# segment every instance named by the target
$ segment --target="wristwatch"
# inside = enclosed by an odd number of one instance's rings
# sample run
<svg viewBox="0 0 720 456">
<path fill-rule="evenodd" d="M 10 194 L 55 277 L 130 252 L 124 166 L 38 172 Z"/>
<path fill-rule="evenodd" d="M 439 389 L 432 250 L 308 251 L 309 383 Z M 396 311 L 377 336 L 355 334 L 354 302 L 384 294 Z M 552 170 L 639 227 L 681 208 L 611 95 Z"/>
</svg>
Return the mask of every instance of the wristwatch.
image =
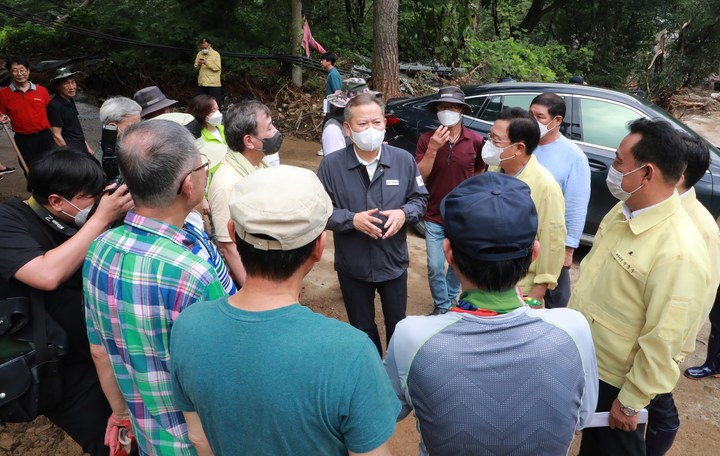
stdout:
<svg viewBox="0 0 720 456">
<path fill-rule="evenodd" d="M 641 411 L 624 405 L 622 403 L 618 401 L 620 408 L 621 411 L 625 416 L 632 417 L 636 415 Z"/>
</svg>

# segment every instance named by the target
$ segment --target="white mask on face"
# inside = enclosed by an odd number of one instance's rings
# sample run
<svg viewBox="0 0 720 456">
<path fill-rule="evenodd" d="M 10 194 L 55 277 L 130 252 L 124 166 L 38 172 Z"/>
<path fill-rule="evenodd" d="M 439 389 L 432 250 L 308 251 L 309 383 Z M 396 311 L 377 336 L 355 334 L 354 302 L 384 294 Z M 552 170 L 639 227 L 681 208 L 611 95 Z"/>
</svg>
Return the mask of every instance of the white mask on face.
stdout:
<svg viewBox="0 0 720 456">
<path fill-rule="evenodd" d="M 550 131 L 558 127 L 558 125 L 555 126 L 551 128 L 548 128 L 549 123 L 552 123 L 552 118 L 548 123 L 547 125 L 543 124 L 538 120 L 538 124 L 540 131 L 540 138 L 543 138 Z"/>
<path fill-rule="evenodd" d="M 88 218 L 90 212 L 93 206 L 91 205 L 83 209 L 80 209 L 75 205 L 68 200 L 63 198 L 66 202 L 79 211 L 74 216 L 62 211 L 61 212 L 69 217 L 72 217 L 76 226 L 80 228 L 84 225 Z"/>
<path fill-rule="evenodd" d="M 209 54 L 209 49 L 202 49 L 201 53 L 202 52 L 205 55 Z"/>
<path fill-rule="evenodd" d="M 643 184 L 631 192 L 623 191 L 622 186 L 623 178 L 628 175 L 633 173 L 645 167 L 645 164 L 635 169 L 624 174 L 617 170 L 612 166 L 610 166 L 606 180 L 607 187 L 613 196 L 619 200 L 624 202 L 628 200 L 632 194 L 641 189 L 645 185 Z"/>
<path fill-rule="evenodd" d="M 370 127 L 357 133 L 351 130 L 353 143 L 362 151 L 373 151 L 379 148 L 382 144 L 385 134 L 385 130 L 380 130 Z"/>
<path fill-rule="evenodd" d="M 504 150 L 516 144 L 517 143 L 513 143 L 503 148 L 496 146 L 489 140 L 487 140 L 484 145 L 481 153 L 483 161 L 490 166 L 499 166 L 502 161 L 509 160 L 515 157 L 515 155 L 509 156 L 511 157 L 501 158 L 500 156 Z"/>
<path fill-rule="evenodd" d="M 457 112 L 450 110 L 444 110 L 437 112 L 437 118 L 441 124 L 447 127 L 451 127 L 455 125 L 459 122 L 461 118 L 461 114 Z"/>
<path fill-rule="evenodd" d="M 215 127 L 219 126 L 222 122 L 223 118 L 223 114 L 219 111 L 214 111 L 207 119 L 207 123 Z"/>
</svg>

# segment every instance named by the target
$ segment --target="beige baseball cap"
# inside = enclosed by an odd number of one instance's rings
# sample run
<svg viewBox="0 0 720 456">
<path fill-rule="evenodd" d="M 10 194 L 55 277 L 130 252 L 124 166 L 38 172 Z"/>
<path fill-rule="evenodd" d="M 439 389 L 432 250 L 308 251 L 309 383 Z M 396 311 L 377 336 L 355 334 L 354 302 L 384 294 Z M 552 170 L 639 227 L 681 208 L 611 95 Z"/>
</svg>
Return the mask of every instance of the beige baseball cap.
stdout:
<svg viewBox="0 0 720 456">
<path fill-rule="evenodd" d="M 332 203 L 322 184 L 314 173 L 307 169 L 285 165 L 257 170 L 239 181 L 232 190 L 229 200 L 230 215 L 235 225 L 235 230 L 239 238 L 261 250 L 293 250 L 304 246 L 312 242 L 324 231 L 328 220 L 333 210 Z"/>
</svg>

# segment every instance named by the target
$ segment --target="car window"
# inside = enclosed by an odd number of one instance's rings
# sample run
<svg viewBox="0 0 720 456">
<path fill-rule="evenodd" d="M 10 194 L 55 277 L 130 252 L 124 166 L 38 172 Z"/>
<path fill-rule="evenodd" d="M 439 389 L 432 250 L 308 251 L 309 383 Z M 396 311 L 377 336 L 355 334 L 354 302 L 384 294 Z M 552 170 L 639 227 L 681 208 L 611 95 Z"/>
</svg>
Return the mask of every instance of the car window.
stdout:
<svg viewBox="0 0 720 456">
<path fill-rule="evenodd" d="M 490 122 L 494 122 L 498 115 L 502 109 L 502 96 L 498 95 L 499 96 L 492 96 L 486 106 L 486 107 L 479 118 L 484 121 Z"/>
<path fill-rule="evenodd" d="M 521 95 L 505 95 L 503 101 L 503 109 L 512 108 L 520 108 L 525 110 L 529 110 L 530 105 L 532 101 L 538 94 L 523 94 Z"/>
<path fill-rule="evenodd" d="M 494 122 L 501 111 L 508 108 L 520 108 L 528 110 L 531 102 L 537 94 L 519 94 L 517 95 L 500 95 L 492 96 L 486 105 L 481 115 L 477 116 L 480 120 L 488 122 Z"/>
<path fill-rule="evenodd" d="M 465 102 L 471 107 L 471 112 L 470 116 L 473 117 L 478 118 L 483 106 L 487 99 L 487 96 L 479 96 L 475 97 L 470 97 L 465 99 Z"/>
<path fill-rule="evenodd" d="M 641 117 L 641 114 L 624 106 L 600 100 L 584 98 L 580 98 L 581 117 L 583 137 L 582 141 L 587 143 L 614 149 L 618 147 L 622 139 L 628 134 L 629 130 L 628 126 L 630 122 Z"/>
</svg>

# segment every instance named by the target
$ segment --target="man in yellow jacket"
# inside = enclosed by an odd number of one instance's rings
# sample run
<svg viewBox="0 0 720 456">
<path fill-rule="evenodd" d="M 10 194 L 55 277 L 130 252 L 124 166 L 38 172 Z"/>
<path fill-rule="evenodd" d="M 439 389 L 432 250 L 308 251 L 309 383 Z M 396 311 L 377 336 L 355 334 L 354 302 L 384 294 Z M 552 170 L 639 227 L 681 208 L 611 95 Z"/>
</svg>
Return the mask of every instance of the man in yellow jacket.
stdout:
<svg viewBox="0 0 720 456">
<path fill-rule="evenodd" d="M 221 57 L 218 51 L 213 49 L 211 44 L 207 38 L 203 38 L 200 42 L 200 50 L 195 57 L 194 68 L 199 71 L 198 78 L 198 85 L 199 87 L 198 94 L 206 94 L 214 97 L 220 109 L 222 106 L 221 71 Z"/>
<path fill-rule="evenodd" d="M 524 182 L 530 187 L 532 199 L 538 212 L 538 226 L 537 239 L 540 244 L 540 251 L 536 260 L 531 263 L 528 274 L 519 282 L 523 295 L 543 303 L 546 290 L 555 288 L 564 263 L 566 230 L 565 219 L 565 203 L 561 188 L 550 172 L 540 164 L 532 153 L 539 143 L 540 131 L 537 122 L 530 112 L 517 108 L 511 108 L 502 111 L 498 116 L 482 149 L 482 160 L 495 170 L 499 167 L 503 173 L 513 176 Z"/>
<path fill-rule="evenodd" d="M 681 373 L 675 359 L 682 351 L 684 342 L 696 333 L 698 318 L 703 309 L 711 279 L 707 247 L 691 218 L 684 209 L 675 187 L 685 168 L 685 146 L 680 135 L 666 122 L 639 119 L 630 124 L 630 132 L 621 142 L 607 177 L 608 189 L 620 202 L 602 219 L 593 247 L 581 264 L 580 274 L 568 307 L 581 311 L 589 321 L 597 354 L 599 381 L 598 413 L 609 411 L 609 427 L 585 429 L 579 455 L 646 455 L 643 425 L 638 425 L 640 410 L 651 405 L 656 396 L 672 391 Z"/>
</svg>

